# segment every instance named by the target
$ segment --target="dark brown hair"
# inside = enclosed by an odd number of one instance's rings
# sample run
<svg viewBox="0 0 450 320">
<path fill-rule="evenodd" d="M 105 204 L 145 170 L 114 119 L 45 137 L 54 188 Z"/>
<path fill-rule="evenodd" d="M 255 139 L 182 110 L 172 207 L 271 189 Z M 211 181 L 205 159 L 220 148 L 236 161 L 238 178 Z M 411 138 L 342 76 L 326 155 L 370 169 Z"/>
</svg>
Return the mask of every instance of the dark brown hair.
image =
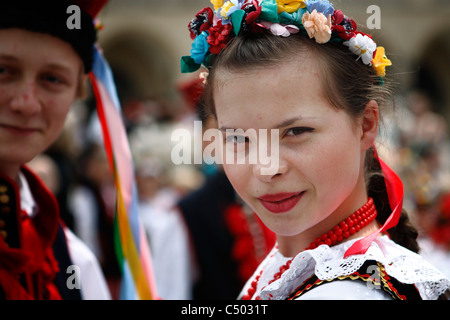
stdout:
<svg viewBox="0 0 450 320">
<path fill-rule="evenodd" d="M 241 34 L 233 39 L 225 50 L 220 53 L 212 64 L 205 89 L 204 102 L 208 111 L 215 116 L 214 95 L 217 85 L 217 74 L 221 72 L 243 72 L 257 68 L 265 68 L 277 65 L 296 55 L 307 54 L 315 62 L 319 62 L 324 94 L 333 107 L 344 110 L 356 121 L 363 113 L 367 104 L 371 100 L 375 100 L 382 109 L 392 106 L 391 99 L 392 94 L 388 83 L 381 85 L 380 79 L 372 67 L 365 65 L 343 44 L 332 41 L 326 44 L 318 44 L 301 33 L 285 37 L 280 37 L 264 33 Z M 379 162 L 375 160 L 372 147 L 366 153 L 365 164 L 366 182 L 368 195 L 373 197 L 378 213 L 377 220 L 379 224 L 383 224 L 391 213 L 386 190 Z M 388 231 L 392 240 L 414 252 L 418 252 L 417 231 L 410 223 L 406 212 L 403 209 L 399 224 Z"/>
</svg>

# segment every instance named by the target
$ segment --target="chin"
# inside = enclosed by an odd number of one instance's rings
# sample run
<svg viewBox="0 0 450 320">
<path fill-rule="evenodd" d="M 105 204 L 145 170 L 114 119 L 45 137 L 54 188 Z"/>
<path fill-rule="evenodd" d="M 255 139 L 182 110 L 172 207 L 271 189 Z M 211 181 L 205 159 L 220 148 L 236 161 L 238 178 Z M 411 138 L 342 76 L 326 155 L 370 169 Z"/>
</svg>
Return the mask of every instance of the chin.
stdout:
<svg viewBox="0 0 450 320">
<path fill-rule="evenodd" d="M 259 215 L 264 224 L 273 232 L 278 236 L 282 236 L 289 237 L 295 236 L 303 232 L 309 228 L 304 226 L 307 225 L 300 219 L 290 219 L 286 216 L 283 217 L 279 215 L 275 216 L 269 213 L 270 217 L 267 214 L 263 215 Z"/>
<path fill-rule="evenodd" d="M 31 152 L 28 148 L 27 152 L 23 153 L 14 153 L 16 154 L 11 153 L 10 155 L 5 158 L 3 156 L 1 161 L 5 162 L 5 161 L 9 163 L 14 164 L 20 167 L 24 164 L 26 164 L 32 160 L 39 154 L 43 152 L 45 150 L 33 152 Z"/>
</svg>

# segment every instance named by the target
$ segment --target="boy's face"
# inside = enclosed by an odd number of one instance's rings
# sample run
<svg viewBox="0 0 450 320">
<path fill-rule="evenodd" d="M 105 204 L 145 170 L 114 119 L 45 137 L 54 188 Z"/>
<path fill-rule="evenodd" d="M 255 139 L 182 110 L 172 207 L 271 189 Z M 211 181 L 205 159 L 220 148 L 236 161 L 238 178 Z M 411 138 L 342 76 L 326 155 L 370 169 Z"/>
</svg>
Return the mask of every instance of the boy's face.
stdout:
<svg viewBox="0 0 450 320">
<path fill-rule="evenodd" d="M 0 34 L 0 171 L 7 174 L 18 170 L 21 165 L 27 162 L 50 146 L 58 137 L 63 127 L 67 113 L 76 97 L 82 74 L 82 61 L 70 44 L 50 35 L 28 31 L 21 29 L 1 29 Z"/>
</svg>

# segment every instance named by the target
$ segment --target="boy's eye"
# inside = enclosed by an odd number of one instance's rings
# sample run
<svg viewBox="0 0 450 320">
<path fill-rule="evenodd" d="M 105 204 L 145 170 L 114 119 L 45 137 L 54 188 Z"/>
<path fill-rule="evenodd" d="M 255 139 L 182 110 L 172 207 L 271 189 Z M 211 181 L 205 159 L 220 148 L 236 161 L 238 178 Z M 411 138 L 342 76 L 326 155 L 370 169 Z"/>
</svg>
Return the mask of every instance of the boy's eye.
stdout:
<svg viewBox="0 0 450 320">
<path fill-rule="evenodd" d="M 3 83 L 6 81 L 10 81 L 20 76 L 20 70 L 13 66 L 7 65 L 3 65 L 1 66 L 0 67 L 0 79 L 2 82 Z"/>
<path fill-rule="evenodd" d="M 314 129 L 309 127 L 294 127 L 296 128 L 292 128 L 288 130 L 287 129 L 286 135 L 289 136 L 294 136 L 302 134 L 307 132 L 311 132 L 315 130 Z"/>
<path fill-rule="evenodd" d="M 47 82 L 51 83 L 52 84 L 62 84 L 64 81 L 60 78 L 56 76 L 51 75 L 47 75 L 42 78 Z"/>
<path fill-rule="evenodd" d="M 11 68 L 3 66 L 0 66 L 0 75 L 5 75 L 12 74 L 13 70 Z"/>
<path fill-rule="evenodd" d="M 40 80 L 43 86 L 48 89 L 52 91 L 55 91 L 62 90 L 66 87 L 70 86 L 70 83 L 66 77 L 55 73 L 43 73 L 40 78 Z"/>
</svg>

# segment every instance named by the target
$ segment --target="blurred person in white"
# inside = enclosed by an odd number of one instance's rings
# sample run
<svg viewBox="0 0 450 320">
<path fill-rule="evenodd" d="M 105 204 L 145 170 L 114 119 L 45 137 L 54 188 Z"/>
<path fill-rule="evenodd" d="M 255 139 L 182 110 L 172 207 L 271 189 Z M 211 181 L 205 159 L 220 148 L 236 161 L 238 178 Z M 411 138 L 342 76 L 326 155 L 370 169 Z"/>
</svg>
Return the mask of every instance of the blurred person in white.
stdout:
<svg viewBox="0 0 450 320">
<path fill-rule="evenodd" d="M 70 187 L 70 191 L 68 197 L 68 205 L 73 217 L 73 231 L 92 251 L 99 261 L 101 267 L 106 278 L 112 298 L 117 298 L 119 293 L 119 288 L 120 272 L 114 248 L 114 233 L 113 229 L 114 221 L 114 204 L 115 195 L 114 182 L 110 172 L 104 148 L 93 141 L 85 146 L 85 148 L 77 158 L 76 167 L 75 183 Z"/>
<path fill-rule="evenodd" d="M 148 136 L 152 136 L 152 141 L 165 141 L 165 130 L 153 123 L 150 127 L 137 129 L 130 140 L 136 167 L 136 178 L 139 201 L 139 214 L 148 239 L 151 253 L 156 284 L 159 296 L 165 300 L 192 300 L 191 285 L 191 274 L 189 250 L 189 241 L 182 217 L 174 208 L 175 203 L 184 192 L 192 187 L 192 179 L 196 180 L 192 173 L 193 168 L 188 168 L 182 173 L 174 168 L 170 161 L 170 144 L 157 147 L 149 142 Z M 156 126 L 161 130 L 155 130 Z"/>
</svg>

